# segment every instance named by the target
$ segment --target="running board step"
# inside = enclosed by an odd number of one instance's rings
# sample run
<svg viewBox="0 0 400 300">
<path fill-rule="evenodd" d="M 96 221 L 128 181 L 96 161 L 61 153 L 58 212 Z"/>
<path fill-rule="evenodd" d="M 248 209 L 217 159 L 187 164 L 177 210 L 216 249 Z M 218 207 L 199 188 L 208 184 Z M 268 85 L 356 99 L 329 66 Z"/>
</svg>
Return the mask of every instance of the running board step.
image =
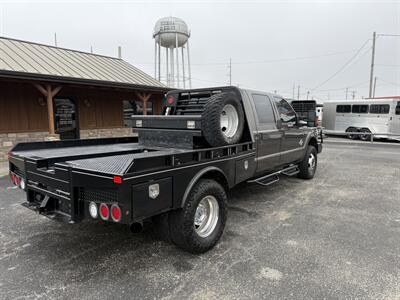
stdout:
<svg viewBox="0 0 400 300">
<path fill-rule="evenodd" d="M 281 174 L 288 176 L 292 176 L 297 175 L 300 171 L 298 167 L 297 166 L 293 166 L 293 167 L 290 168 L 292 169 L 287 169 L 286 171 L 284 170 L 283 169 Z"/>
<path fill-rule="evenodd" d="M 288 167 L 276 172 L 269 174 L 265 175 L 261 177 L 246 181 L 249 183 L 255 183 L 259 184 L 263 186 L 267 186 L 279 181 L 279 175 L 292 176 L 298 174 L 300 171 L 297 165 L 292 165 Z"/>
</svg>

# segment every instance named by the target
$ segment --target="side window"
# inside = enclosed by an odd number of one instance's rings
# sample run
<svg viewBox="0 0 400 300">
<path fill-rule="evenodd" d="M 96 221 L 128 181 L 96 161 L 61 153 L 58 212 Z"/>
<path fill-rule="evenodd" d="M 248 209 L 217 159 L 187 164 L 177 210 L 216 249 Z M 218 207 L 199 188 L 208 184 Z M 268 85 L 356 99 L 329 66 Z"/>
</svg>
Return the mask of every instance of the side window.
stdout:
<svg viewBox="0 0 400 300">
<path fill-rule="evenodd" d="M 368 105 L 353 105 L 352 108 L 352 113 L 360 113 L 360 114 L 364 113 L 368 113 Z"/>
<path fill-rule="evenodd" d="M 397 104 L 395 112 L 396 115 L 400 115 L 400 101 L 398 101 Z"/>
<path fill-rule="evenodd" d="M 351 105 L 337 105 L 336 110 L 337 113 L 350 113 L 351 111 Z"/>
<path fill-rule="evenodd" d="M 296 123 L 296 113 L 286 100 L 283 99 L 278 97 L 274 97 L 275 102 L 277 106 L 281 121 L 289 126 L 294 126 Z"/>
<path fill-rule="evenodd" d="M 267 96 L 254 94 L 255 95 L 252 95 L 256 110 L 258 119 L 260 123 L 275 123 L 275 117 L 274 119 L 273 109 L 271 104 L 270 101 Z"/>
<path fill-rule="evenodd" d="M 370 104 L 370 113 L 373 114 L 388 114 L 390 110 L 390 105 L 386 104 L 380 105 L 376 104 L 372 104 L 371 106 Z"/>
</svg>

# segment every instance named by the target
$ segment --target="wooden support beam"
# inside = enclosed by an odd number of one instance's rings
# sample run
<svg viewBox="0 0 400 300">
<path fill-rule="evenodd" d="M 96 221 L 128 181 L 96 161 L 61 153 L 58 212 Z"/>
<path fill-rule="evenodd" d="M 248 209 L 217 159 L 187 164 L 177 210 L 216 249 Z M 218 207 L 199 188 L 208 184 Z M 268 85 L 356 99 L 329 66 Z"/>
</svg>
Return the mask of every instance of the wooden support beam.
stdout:
<svg viewBox="0 0 400 300">
<path fill-rule="evenodd" d="M 140 93 L 138 92 L 136 93 L 139 98 L 143 103 L 143 115 L 147 115 L 147 101 L 151 98 L 152 94 L 148 93 L 149 94 L 144 93 Z"/>
<path fill-rule="evenodd" d="M 38 84 L 34 84 L 34 85 L 39 91 L 40 92 L 45 96 L 47 97 L 47 91 L 42 85 Z"/>
<path fill-rule="evenodd" d="M 49 129 L 49 134 L 55 134 L 54 114 L 53 99 L 52 90 L 51 85 L 47 85 L 46 87 L 47 93 L 47 109 L 48 113 Z"/>
<path fill-rule="evenodd" d="M 54 89 L 51 88 L 53 87 L 49 84 L 44 87 L 42 85 L 38 84 L 34 84 L 35 87 L 46 97 L 47 101 L 47 108 L 49 127 L 48 125 L 50 135 L 55 134 L 54 113 L 53 99 L 60 90 L 63 87 L 59 86 Z"/>
</svg>

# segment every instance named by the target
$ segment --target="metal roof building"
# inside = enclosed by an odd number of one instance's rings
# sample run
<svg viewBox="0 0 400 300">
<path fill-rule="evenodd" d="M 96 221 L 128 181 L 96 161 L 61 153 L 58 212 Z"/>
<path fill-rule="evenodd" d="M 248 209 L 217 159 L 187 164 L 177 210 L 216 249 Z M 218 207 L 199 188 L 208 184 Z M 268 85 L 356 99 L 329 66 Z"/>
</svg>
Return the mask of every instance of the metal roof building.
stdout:
<svg viewBox="0 0 400 300">
<path fill-rule="evenodd" d="M 0 37 L 0 76 L 27 77 L 47 79 L 55 79 L 72 82 L 92 83 L 131 87 L 146 87 L 166 89 L 166 86 L 161 83 L 142 71 L 121 59 L 73 50 L 13 39 Z"/>
<path fill-rule="evenodd" d="M 133 134 L 130 125 L 130 115 L 135 114 L 162 114 L 162 101 L 169 88 L 142 71 L 122 59 L 13 39 L 0 37 L 0 166 L 6 164 L 7 153 L 12 146 L 19 142 L 28 141 L 37 141 L 50 139 L 65 139 L 90 138 L 116 136 L 128 136 Z"/>
</svg>

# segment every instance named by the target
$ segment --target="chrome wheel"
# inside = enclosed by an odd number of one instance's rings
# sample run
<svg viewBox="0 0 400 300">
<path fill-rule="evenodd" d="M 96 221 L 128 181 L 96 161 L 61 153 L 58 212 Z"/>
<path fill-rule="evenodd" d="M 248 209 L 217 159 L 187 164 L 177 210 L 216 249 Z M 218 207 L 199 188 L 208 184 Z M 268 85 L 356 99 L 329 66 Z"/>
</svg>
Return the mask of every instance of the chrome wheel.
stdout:
<svg viewBox="0 0 400 300">
<path fill-rule="evenodd" d="M 220 124 L 223 135 L 229 138 L 233 137 L 236 133 L 238 129 L 239 121 L 239 119 L 238 114 L 236 109 L 233 105 L 229 104 L 226 104 L 223 108 L 220 118 Z"/>
<path fill-rule="evenodd" d="M 316 162 L 316 158 L 313 153 L 310 153 L 308 160 L 308 168 L 310 172 L 313 172 L 314 168 L 315 170 Z"/>
<path fill-rule="evenodd" d="M 218 222 L 219 216 L 219 207 L 218 202 L 214 196 L 208 195 L 201 200 L 198 205 L 196 209 L 194 221 L 194 227 L 196 232 L 200 237 L 204 238 L 210 235 L 214 230 Z"/>
</svg>

